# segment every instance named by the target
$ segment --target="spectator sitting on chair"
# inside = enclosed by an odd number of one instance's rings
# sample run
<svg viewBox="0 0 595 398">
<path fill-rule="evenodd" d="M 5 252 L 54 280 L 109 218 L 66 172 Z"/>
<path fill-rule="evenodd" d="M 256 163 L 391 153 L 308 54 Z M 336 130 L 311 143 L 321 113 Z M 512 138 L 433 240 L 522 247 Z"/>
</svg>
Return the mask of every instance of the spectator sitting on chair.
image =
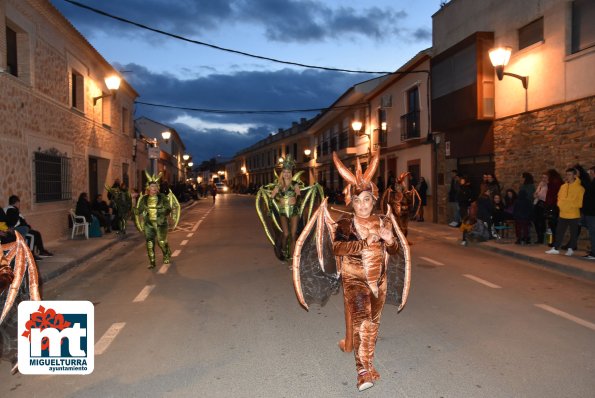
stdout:
<svg viewBox="0 0 595 398">
<path fill-rule="evenodd" d="M 493 222 L 492 217 L 494 211 L 494 207 L 489 195 L 490 191 L 487 188 L 482 192 L 477 200 L 477 218 L 488 226 L 488 230 L 491 231 Z"/>
<path fill-rule="evenodd" d="M 462 232 L 462 238 L 461 245 L 467 246 L 469 240 L 480 242 L 488 240 L 490 235 L 489 231 L 486 224 L 482 221 L 477 219 L 477 214 L 478 210 L 477 206 L 477 202 L 473 202 L 469 208 L 468 215 L 464 218 L 460 228 Z"/>
<path fill-rule="evenodd" d="M 18 196 L 14 195 L 9 197 L 9 205 L 4 210 L 6 217 L 6 223 L 9 228 L 18 232 L 24 237 L 28 234 L 34 235 L 34 248 L 39 252 L 39 256 L 35 256 L 37 261 L 39 257 L 50 257 L 54 255 L 44 248 L 42 236 L 40 232 L 32 228 L 27 222 L 19 210 L 20 200 Z"/>
<path fill-rule="evenodd" d="M 111 209 L 108 205 L 102 198 L 102 194 L 97 194 L 91 206 L 91 213 L 96 216 L 104 228 L 105 233 L 111 233 L 111 223 L 113 217 L 111 213 Z"/>
<path fill-rule="evenodd" d="M 98 216 L 94 214 L 91 209 L 91 205 L 88 199 L 88 195 L 85 191 L 79 195 L 79 198 L 76 205 L 75 214 L 79 216 L 83 216 L 89 224 L 89 237 L 100 237 L 101 235 L 100 225 L 102 224 Z M 104 222 L 106 221 L 102 216 Z"/>
<path fill-rule="evenodd" d="M 514 207 L 517 197 L 517 196 L 516 192 L 512 189 L 508 189 L 505 191 L 505 195 L 503 199 L 504 205 L 504 210 L 505 216 L 507 220 L 514 220 L 513 211 L 514 213 Z"/>
</svg>

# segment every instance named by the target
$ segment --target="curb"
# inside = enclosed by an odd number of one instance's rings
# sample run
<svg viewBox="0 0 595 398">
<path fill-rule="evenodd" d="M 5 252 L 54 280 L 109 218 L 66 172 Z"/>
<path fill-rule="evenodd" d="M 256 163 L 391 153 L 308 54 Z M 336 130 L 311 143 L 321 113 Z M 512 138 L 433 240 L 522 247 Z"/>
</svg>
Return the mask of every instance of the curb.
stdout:
<svg viewBox="0 0 595 398">
<path fill-rule="evenodd" d="M 482 250 L 494 252 L 530 262 L 545 268 L 550 268 L 563 273 L 577 277 L 583 278 L 591 281 L 595 281 L 595 272 L 593 272 L 551 261 L 546 260 L 507 250 L 491 246 L 473 245 Z"/>
<path fill-rule="evenodd" d="M 69 270 L 78 266 L 89 260 L 93 257 L 123 241 L 130 239 L 137 239 L 135 238 L 129 238 L 127 234 L 125 238 L 118 238 L 113 240 L 109 242 L 105 245 L 97 248 L 89 252 L 78 258 L 66 263 L 50 272 L 41 276 L 40 272 L 40 282 L 45 283 L 63 274 Z"/>
<path fill-rule="evenodd" d="M 579 268 L 558 263 L 516 252 L 493 246 L 486 246 L 479 243 L 469 247 L 477 248 L 481 250 L 493 252 L 529 262 L 542 267 L 547 268 L 572 276 L 584 279 L 590 281 L 595 281 L 595 271 L 590 271 Z M 437 237 L 428 232 L 417 229 L 415 232 L 428 237 L 435 238 Z"/>
</svg>

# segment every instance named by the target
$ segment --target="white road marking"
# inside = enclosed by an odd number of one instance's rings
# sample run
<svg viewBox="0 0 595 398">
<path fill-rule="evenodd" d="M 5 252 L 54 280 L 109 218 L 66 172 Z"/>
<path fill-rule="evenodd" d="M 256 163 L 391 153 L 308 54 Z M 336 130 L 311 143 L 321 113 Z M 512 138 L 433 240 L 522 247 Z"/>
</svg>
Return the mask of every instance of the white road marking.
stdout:
<svg viewBox="0 0 595 398">
<path fill-rule="evenodd" d="M 196 231 L 201 223 L 202 221 L 203 220 L 199 221 L 196 223 L 192 229 L 192 232 L 196 232 Z"/>
<path fill-rule="evenodd" d="M 494 288 L 497 289 L 502 287 L 490 282 L 470 274 L 464 274 L 462 275 L 472 280 L 489 287 L 492 288 Z"/>
<path fill-rule="evenodd" d="M 186 236 L 189 238 L 191 238 L 194 234 L 195 233 L 190 233 Z"/>
<path fill-rule="evenodd" d="M 180 255 L 181 254 L 181 250 L 179 249 L 177 249 L 173 252 L 172 257 L 176 257 Z"/>
<path fill-rule="evenodd" d="M 146 285 L 141 291 L 134 299 L 133 302 L 141 302 L 145 300 L 153 289 L 155 288 L 155 285 Z"/>
<path fill-rule="evenodd" d="M 535 304 L 535 306 L 549 312 L 571 321 L 588 328 L 595 331 L 595 324 L 560 310 L 545 304 Z"/>
<path fill-rule="evenodd" d="M 113 323 L 110 327 L 103 335 L 95 345 L 95 355 L 100 355 L 104 353 L 112 342 L 124 327 L 127 324 L 123 322 L 121 323 Z"/>
<path fill-rule="evenodd" d="M 180 244 L 181 246 L 185 246 L 188 242 L 188 240 L 183 240 Z"/>
<path fill-rule="evenodd" d="M 161 268 L 159 269 L 158 274 L 165 274 L 168 270 L 171 264 L 169 263 L 167 264 L 163 264 Z"/>
<path fill-rule="evenodd" d="M 440 262 L 427 257 L 419 257 L 420 259 L 428 262 L 435 265 L 439 266 L 443 266 L 446 265 Z"/>
</svg>

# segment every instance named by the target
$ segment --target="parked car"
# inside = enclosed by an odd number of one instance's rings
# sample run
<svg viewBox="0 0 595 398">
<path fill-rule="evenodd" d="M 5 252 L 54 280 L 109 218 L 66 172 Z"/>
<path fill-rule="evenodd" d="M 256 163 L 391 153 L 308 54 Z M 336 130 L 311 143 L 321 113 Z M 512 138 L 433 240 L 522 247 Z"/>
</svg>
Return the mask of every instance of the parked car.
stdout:
<svg viewBox="0 0 595 398">
<path fill-rule="evenodd" d="M 226 184 L 222 183 L 216 183 L 217 193 L 227 193 L 229 192 L 229 188 Z"/>
</svg>

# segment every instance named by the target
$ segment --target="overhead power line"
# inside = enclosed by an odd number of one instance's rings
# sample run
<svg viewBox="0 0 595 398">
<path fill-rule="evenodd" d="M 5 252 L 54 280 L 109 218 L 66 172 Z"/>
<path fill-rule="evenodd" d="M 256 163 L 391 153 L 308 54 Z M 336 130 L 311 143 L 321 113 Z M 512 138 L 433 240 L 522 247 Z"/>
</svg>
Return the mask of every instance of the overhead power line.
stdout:
<svg viewBox="0 0 595 398">
<path fill-rule="evenodd" d="M 284 110 L 232 110 L 214 109 L 198 108 L 161 104 L 151 103 L 140 101 L 135 101 L 135 104 L 164 108 L 182 110 L 197 112 L 216 114 L 272 114 L 295 113 L 317 112 L 324 111 L 329 111 L 351 109 L 359 109 L 368 105 L 365 103 L 360 103 L 344 106 L 337 106 L 321 108 L 298 109 Z"/>
<path fill-rule="evenodd" d="M 191 43 L 204 46 L 223 51 L 263 60 L 289 65 L 306 68 L 349 73 L 376 74 L 388 74 L 403 73 L 401 72 L 371 71 L 346 69 L 311 65 L 296 62 L 286 61 L 269 57 L 262 56 L 241 51 L 222 47 L 208 43 L 192 39 L 179 35 L 171 33 L 158 29 L 118 16 L 106 12 L 73 0 L 64 0 L 64 1 L 73 5 L 90 11 L 109 18 L 147 30 L 163 35 Z"/>
</svg>

